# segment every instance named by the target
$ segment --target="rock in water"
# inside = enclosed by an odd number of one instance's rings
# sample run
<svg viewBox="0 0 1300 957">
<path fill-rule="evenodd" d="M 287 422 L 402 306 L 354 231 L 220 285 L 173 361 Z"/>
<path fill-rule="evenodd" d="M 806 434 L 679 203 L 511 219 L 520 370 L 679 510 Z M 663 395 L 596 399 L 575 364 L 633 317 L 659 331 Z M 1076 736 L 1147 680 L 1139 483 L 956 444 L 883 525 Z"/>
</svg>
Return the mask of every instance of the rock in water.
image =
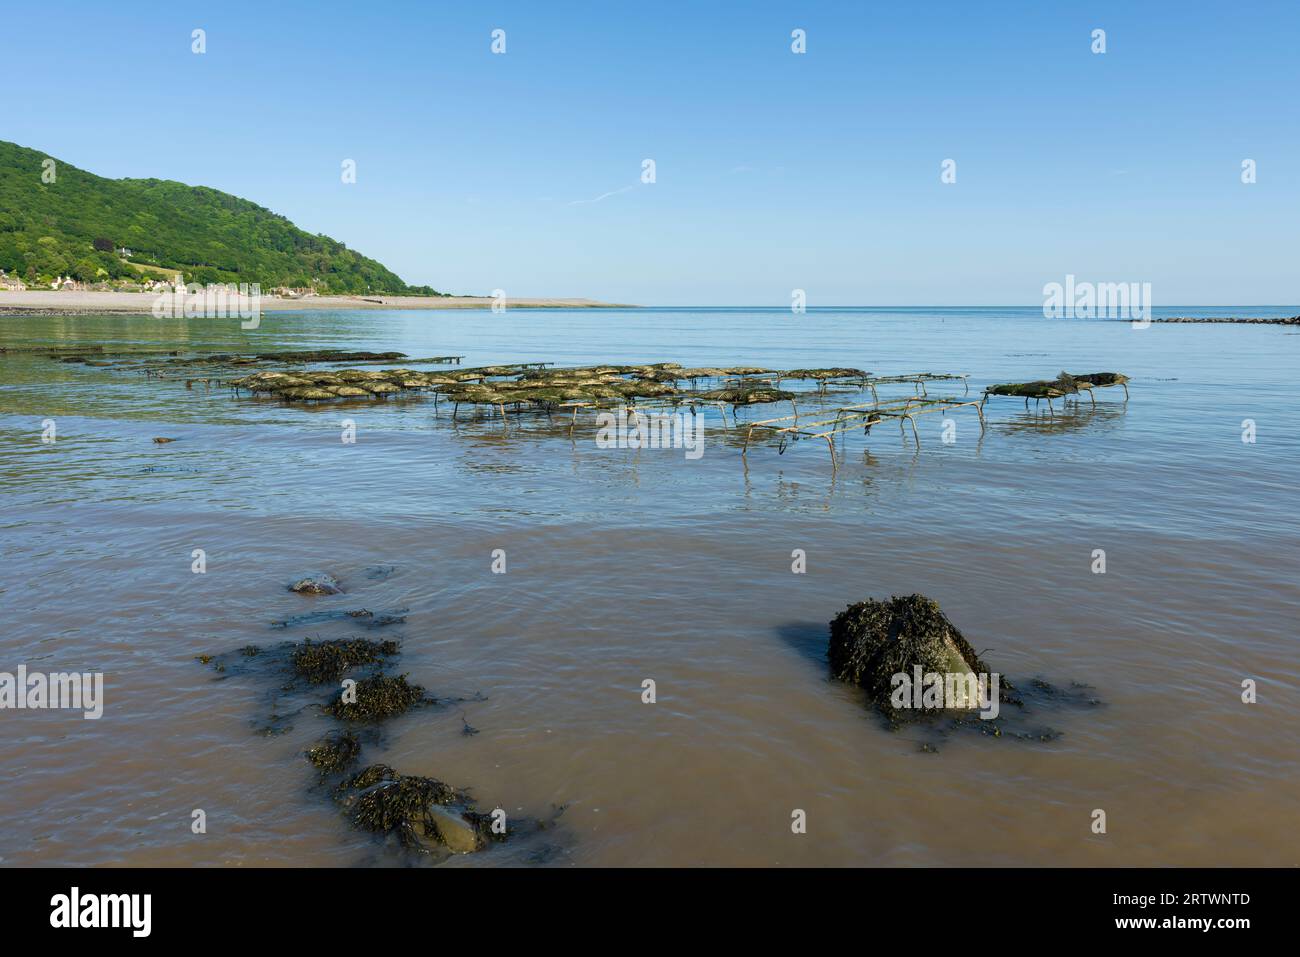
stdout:
<svg viewBox="0 0 1300 957">
<path fill-rule="evenodd" d="M 484 846 L 474 819 L 473 802 L 466 794 L 432 778 L 403 775 L 384 765 L 374 765 L 363 770 L 335 789 L 335 796 L 345 808 L 354 826 L 376 832 L 395 833 L 405 846 L 430 850 L 443 847 L 454 853 L 471 853 Z"/>
<path fill-rule="evenodd" d="M 316 595 L 323 595 L 340 594 L 342 590 L 338 583 L 332 576 L 325 574 L 319 574 L 304 577 L 289 587 L 291 591 L 301 594 Z"/>
<path fill-rule="evenodd" d="M 920 595 L 891 598 L 885 602 L 870 600 L 850 605 L 831 622 L 828 654 L 832 677 L 856 684 L 865 689 L 870 699 L 890 716 L 901 716 L 891 701 L 895 674 L 905 674 L 911 681 L 918 665 L 923 673 L 989 675 L 989 670 L 960 632 L 945 616 L 936 602 Z M 977 702 L 958 702 L 961 707 L 977 707 Z M 1010 684 L 1002 681 L 1000 691 L 1010 690 Z"/>
<path fill-rule="evenodd" d="M 479 849 L 479 842 L 476 828 L 460 814 L 450 809 L 431 804 L 426 808 L 425 815 L 420 825 L 423 838 L 437 841 L 446 846 L 451 852 L 459 854 L 471 853 Z"/>
</svg>

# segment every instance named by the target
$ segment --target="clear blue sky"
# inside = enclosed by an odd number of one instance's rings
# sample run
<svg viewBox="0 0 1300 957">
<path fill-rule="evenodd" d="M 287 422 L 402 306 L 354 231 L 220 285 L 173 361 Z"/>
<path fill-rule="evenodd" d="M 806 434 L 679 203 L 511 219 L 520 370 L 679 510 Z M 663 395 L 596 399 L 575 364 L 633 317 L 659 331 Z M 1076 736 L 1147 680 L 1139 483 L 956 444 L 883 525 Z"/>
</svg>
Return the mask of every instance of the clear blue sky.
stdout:
<svg viewBox="0 0 1300 957">
<path fill-rule="evenodd" d="M 159 177 L 206 185 L 246 197 L 380 260 L 411 282 L 455 292 L 587 296 L 646 304 L 786 305 L 795 287 L 806 289 L 809 305 L 1040 304 L 1042 285 L 1073 273 L 1083 281 L 1151 281 L 1156 305 L 1279 304 L 1300 302 L 1300 2 L 1151 2 L 681 3 L 181 2 L 6 3 L 0 21 L 0 136 L 105 176 Z M 489 52 L 494 28 L 507 30 L 507 54 Z M 357 160 L 358 183 L 340 183 L 340 163 Z M 657 183 L 639 184 L 642 159 L 657 163 Z M 190 53 L 194 28 L 207 30 L 207 54 Z M 789 50 L 794 28 L 807 30 L 807 54 Z M 1258 163 L 1258 183 L 1241 184 L 1241 162 Z M 956 160 L 957 183 L 940 183 L 940 163 Z M 1090 52 L 1094 28 L 1106 29 L 1107 53 Z"/>
</svg>

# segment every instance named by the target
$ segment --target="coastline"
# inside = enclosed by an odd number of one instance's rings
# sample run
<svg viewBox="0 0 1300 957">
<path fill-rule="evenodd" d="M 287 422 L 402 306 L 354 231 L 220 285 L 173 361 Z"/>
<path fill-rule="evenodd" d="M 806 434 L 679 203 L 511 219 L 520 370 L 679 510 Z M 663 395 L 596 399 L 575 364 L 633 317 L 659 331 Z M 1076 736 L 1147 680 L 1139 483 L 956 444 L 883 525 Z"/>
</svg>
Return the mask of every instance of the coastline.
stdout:
<svg viewBox="0 0 1300 957">
<path fill-rule="evenodd" d="M 20 315 L 69 316 L 91 314 L 151 315 L 159 294 L 129 292 L 28 290 L 0 292 L 0 315 Z M 400 309 L 423 310 L 485 309 L 492 307 L 492 297 L 322 296 L 294 299 L 263 296 L 260 303 L 262 313 L 280 312 Z M 611 303 L 582 298 L 506 298 L 507 309 L 637 308 L 631 304 Z"/>
</svg>

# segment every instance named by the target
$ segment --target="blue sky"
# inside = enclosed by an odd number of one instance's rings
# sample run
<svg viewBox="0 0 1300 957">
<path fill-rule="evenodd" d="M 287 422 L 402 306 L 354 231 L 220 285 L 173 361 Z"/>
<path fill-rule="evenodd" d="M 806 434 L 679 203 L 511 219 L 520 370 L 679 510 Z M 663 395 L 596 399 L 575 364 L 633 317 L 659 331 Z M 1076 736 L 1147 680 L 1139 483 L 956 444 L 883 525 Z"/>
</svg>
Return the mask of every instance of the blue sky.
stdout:
<svg viewBox="0 0 1300 957">
<path fill-rule="evenodd" d="M 454 292 L 587 297 L 663 305 L 788 305 L 794 288 L 806 289 L 809 305 L 1041 304 L 1043 285 L 1073 272 L 1080 280 L 1151 282 L 1155 304 L 1275 304 L 1300 302 L 1300 57 L 1300 4 L 1289 2 L 673 3 L 171 2 L 6 4 L 0 22 L 0 136 L 102 175 L 168 178 L 215 187 L 257 202 L 382 261 L 410 281 Z M 807 30 L 807 54 L 790 52 L 794 28 Z M 1258 182 L 1241 183 L 1242 160 L 1256 160 Z M 207 31 L 207 53 L 190 52 L 195 27 Z M 1107 53 L 1091 53 L 1091 31 L 1105 29 Z M 506 55 L 489 51 L 495 28 L 506 30 Z M 344 159 L 357 162 L 357 183 L 339 181 Z M 656 161 L 656 183 L 639 183 L 645 158 Z M 956 183 L 939 181 L 943 160 L 956 160 Z"/>
</svg>

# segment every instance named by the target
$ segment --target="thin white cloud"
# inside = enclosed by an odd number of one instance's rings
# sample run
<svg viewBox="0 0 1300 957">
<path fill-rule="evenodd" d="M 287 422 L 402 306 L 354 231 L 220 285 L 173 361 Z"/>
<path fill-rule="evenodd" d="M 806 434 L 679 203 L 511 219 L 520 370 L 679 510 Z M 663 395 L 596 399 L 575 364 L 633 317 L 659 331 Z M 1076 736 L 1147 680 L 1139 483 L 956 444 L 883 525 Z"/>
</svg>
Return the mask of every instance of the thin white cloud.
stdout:
<svg viewBox="0 0 1300 957">
<path fill-rule="evenodd" d="M 635 188 L 637 184 L 632 184 L 625 187 L 604 193 L 592 199 L 571 201 L 567 205 L 571 206 L 598 203 L 608 198 L 631 190 Z"/>
</svg>

